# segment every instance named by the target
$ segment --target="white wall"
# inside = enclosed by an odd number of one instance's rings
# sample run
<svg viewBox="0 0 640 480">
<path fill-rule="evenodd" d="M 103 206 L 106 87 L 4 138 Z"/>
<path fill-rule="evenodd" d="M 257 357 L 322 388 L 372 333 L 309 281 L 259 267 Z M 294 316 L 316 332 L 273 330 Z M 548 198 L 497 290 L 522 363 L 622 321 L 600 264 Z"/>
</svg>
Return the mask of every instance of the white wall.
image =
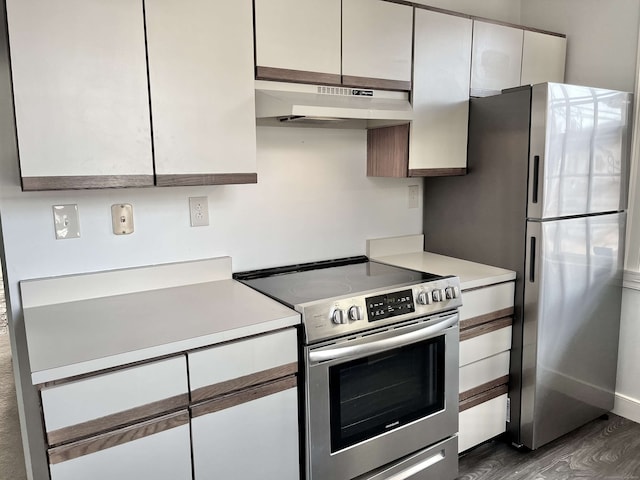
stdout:
<svg viewBox="0 0 640 480">
<path fill-rule="evenodd" d="M 636 53 L 638 41 L 638 25 L 640 17 L 640 0 L 521 0 L 521 23 L 526 26 L 539 28 L 567 34 L 566 83 L 614 89 L 634 92 L 636 72 Z"/>
<path fill-rule="evenodd" d="M 42 466 L 44 459 L 40 446 L 37 400 L 29 384 L 18 284 L 19 280 L 228 255 L 232 257 L 234 271 L 364 254 L 368 238 L 420 233 L 422 229 L 422 208 L 408 209 L 408 185 L 423 185 L 419 179 L 366 178 L 366 132 L 362 130 L 344 130 L 279 127 L 258 127 L 258 184 L 252 185 L 24 193 L 20 191 L 16 157 L 5 150 L 0 162 L 0 203 L 5 254 L 6 282 L 10 298 L 12 348 L 20 353 L 16 366 L 21 369 L 22 387 L 16 386 L 25 403 L 26 424 L 36 467 Z M 79 208 L 81 235 L 79 239 L 55 240 L 51 205 L 75 202 Z M 135 233 L 129 236 L 116 236 L 111 231 L 110 205 L 121 202 L 132 203 L 134 212 Z M 202 195 L 209 197 L 210 227 L 189 227 L 188 197 Z M 4 140 L 11 143 L 12 139 L 6 135 Z"/>
<path fill-rule="evenodd" d="M 623 294 L 622 316 L 621 320 L 617 378 L 616 387 L 616 401 L 614 412 L 640 423 L 640 348 L 637 348 L 640 344 L 640 290 L 625 288 Z"/>
</svg>

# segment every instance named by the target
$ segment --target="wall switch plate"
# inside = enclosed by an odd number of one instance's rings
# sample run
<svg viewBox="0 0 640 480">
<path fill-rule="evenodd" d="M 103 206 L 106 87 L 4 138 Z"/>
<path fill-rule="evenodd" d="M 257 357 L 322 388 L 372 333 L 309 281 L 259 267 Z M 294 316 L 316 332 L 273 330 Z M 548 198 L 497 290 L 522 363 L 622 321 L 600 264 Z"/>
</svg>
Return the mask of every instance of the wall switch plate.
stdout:
<svg viewBox="0 0 640 480">
<path fill-rule="evenodd" d="M 111 206 L 112 221 L 113 233 L 117 235 L 130 234 L 134 232 L 133 213 L 132 204 L 115 204 Z"/>
<path fill-rule="evenodd" d="M 201 197 L 189 197 L 190 223 L 191 227 L 204 226 L 209 226 L 208 196 L 203 196 Z"/>
<path fill-rule="evenodd" d="M 414 208 L 418 208 L 419 206 L 419 196 L 420 192 L 419 185 L 410 185 L 408 188 L 408 208 L 412 209 Z"/>
<path fill-rule="evenodd" d="M 53 211 L 56 239 L 61 239 L 80 238 L 79 217 L 77 204 L 67 204 L 65 205 L 56 205 L 52 206 Z"/>
</svg>

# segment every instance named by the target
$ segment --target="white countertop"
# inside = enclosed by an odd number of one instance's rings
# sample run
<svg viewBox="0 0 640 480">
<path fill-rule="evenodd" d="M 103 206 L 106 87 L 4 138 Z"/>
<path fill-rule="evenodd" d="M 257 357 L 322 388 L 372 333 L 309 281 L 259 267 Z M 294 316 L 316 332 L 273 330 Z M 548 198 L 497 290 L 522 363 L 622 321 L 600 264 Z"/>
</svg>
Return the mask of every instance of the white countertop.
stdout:
<svg viewBox="0 0 640 480">
<path fill-rule="evenodd" d="M 392 265 L 440 275 L 454 275 L 459 277 L 462 291 L 504 282 L 515 280 L 516 275 L 514 271 L 428 252 L 422 250 L 424 239 L 423 235 L 409 235 L 405 236 L 368 240 L 367 251 L 370 259 Z"/>
<path fill-rule="evenodd" d="M 300 324 L 300 317 L 298 313 L 234 280 L 225 279 L 214 281 L 98 297 L 61 303 L 24 307 L 24 314 L 33 384 L 37 384 L 210 345 Z"/>
<path fill-rule="evenodd" d="M 410 252 L 412 253 L 401 254 L 372 258 L 373 260 L 393 265 L 436 274 L 441 275 L 455 275 L 459 277 L 462 291 L 503 282 L 514 280 L 517 275 L 513 271 L 468 261 L 427 252 Z"/>
</svg>

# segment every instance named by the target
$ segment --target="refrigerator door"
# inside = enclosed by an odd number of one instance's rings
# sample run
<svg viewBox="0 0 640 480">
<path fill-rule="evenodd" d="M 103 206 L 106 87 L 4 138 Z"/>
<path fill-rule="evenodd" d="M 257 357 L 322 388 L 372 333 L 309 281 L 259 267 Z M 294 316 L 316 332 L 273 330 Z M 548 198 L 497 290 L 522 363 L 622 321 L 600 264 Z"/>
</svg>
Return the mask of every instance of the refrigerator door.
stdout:
<svg viewBox="0 0 640 480">
<path fill-rule="evenodd" d="M 532 219 L 543 219 L 626 210 L 627 202 L 631 115 L 632 107 L 630 93 L 562 84 L 546 83 L 533 86 L 531 112 L 531 139 L 529 157 L 529 181 L 527 218 Z"/>
<path fill-rule="evenodd" d="M 622 286 L 622 274 L 626 213 L 617 213 L 550 221 L 527 223 L 527 254 L 525 272 L 525 294 L 523 339 L 521 442 L 533 450 L 613 409 Z"/>
</svg>

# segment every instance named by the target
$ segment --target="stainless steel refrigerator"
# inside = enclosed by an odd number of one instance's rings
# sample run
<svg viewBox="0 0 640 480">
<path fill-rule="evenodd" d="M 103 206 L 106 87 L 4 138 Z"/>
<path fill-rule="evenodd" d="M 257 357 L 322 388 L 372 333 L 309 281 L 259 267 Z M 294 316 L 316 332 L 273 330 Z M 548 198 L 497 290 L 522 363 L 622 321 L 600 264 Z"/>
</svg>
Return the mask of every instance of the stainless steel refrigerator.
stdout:
<svg viewBox="0 0 640 480">
<path fill-rule="evenodd" d="M 510 375 L 508 431 L 513 442 L 534 449 L 613 409 L 616 374 L 629 169 L 631 95 L 623 92 L 549 83 L 507 90 L 497 96 L 470 99 L 470 109 L 467 176 L 424 179 L 424 226 L 426 250 L 517 271 Z"/>
</svg>

